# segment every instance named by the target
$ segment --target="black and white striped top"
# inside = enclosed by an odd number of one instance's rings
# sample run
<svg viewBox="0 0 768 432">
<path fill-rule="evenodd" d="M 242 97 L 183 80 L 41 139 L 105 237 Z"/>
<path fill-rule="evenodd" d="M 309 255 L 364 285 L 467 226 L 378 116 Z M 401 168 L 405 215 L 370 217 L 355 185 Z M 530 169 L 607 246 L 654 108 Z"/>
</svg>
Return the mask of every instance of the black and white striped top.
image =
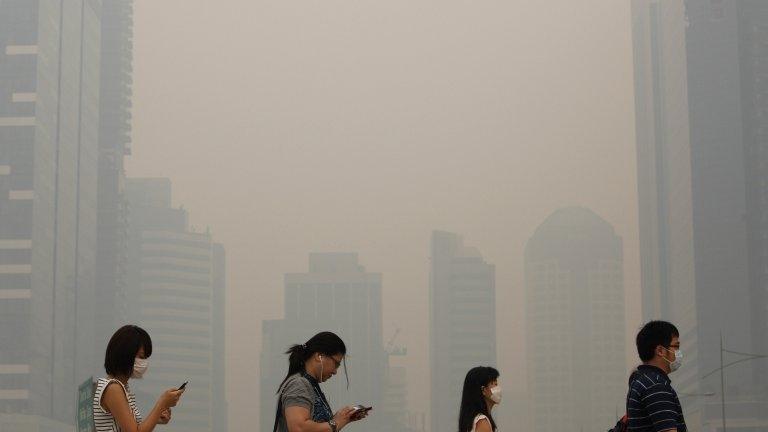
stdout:
<svg viewBox="0 0 768 432">
<path fill-rule="evenodd" d="M 106 378 L 100 378 L 97 382 L 96 388 L 94 393 L 93 408 L 93 415 L 96 432 L 121 432 L 120 428 L 115 421 L 114 417 L 102 407 L 101 400 L 103 393 L 107 386 L 111 383 L 116 383 L 124 390 L 131 410 L 137 423 L 141 423 L 142 419 L 136 405 L 135 397 L 128 386 L 122 384 L 119 380 Z"/>
<path fill-rule="evenodd" d="M 648 365 L 642 365 L 632 374 L 627 399 L 627 415 L 628 419 L 627 430 L 633 432 L 660 432 L 672 430 L 679 432 L 687 432 L 685 421 L 677 394 L 671 385 L 671 381 L 665 372 L 658 368 Z"/>
</svg>

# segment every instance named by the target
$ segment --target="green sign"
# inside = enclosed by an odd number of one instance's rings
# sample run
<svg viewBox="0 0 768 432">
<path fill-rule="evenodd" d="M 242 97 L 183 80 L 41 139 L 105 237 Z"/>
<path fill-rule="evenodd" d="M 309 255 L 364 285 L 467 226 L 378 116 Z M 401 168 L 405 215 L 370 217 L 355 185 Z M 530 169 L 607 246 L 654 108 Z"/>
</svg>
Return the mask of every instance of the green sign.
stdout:
<svg viewBox="0 0 768 432">
<path fill-rule="evenodd" d="M 81 384 L 78 389 L 77 420 L 78 432 L 94 432 L 95 430 L 93 418 L 93 411 L 92 407 L 94 394 L 94 382 L 92 377 Z"/>
</svg>

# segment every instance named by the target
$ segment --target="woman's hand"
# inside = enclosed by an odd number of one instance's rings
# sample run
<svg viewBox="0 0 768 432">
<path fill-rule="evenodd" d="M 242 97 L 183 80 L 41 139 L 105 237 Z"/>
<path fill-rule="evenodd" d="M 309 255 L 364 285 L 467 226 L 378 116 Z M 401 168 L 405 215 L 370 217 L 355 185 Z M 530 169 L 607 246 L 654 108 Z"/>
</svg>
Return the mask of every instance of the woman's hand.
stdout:
<svg viewBox="0 0 768 432">
<path fill-rule="evenodd" d="M 167 408 L 162 411 L 160 415 L 160 419 L 159 419 L 158 423 L 164 425 L 169 423 L 171 419 L 171 408 Z"/>
<path fill-rule="evenodd" d="M 161 405 L 164 409 L 168 409 L 176 406 L 181 396 L 185 390 L 169 389 L 164 392 L 160 397 L 159 401 Z"/>
<path fill-rule="evenodd" d="M 365 409 L 363 410 L 357 410 L 353 413 L 351 417 L 351 421 L 353 422 L 361 420 L 365 418 L 369 415 L 370 411 L 370 410 Z"/>
<path fill-rule="evenodd" d="M 352 421 L 352 416 L 355 411 L 352 407 L 348 406 L 338 411 L 333 417 L 336 422 L 337 426 L 337 430 L 341 430 Z"/>
</svg>

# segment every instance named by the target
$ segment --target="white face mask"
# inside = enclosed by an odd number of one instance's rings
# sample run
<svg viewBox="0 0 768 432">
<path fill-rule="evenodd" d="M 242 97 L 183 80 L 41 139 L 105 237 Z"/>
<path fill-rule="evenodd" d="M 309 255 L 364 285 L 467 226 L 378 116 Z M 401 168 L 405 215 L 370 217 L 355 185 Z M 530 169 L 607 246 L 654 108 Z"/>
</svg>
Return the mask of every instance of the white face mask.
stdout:
<svg viewBox="0 0 768 432">
<path fill-rule="evenodd" d="M 682 365 L 683 359 L 683 355 L 680 349 L 674 350 L 670 350 L 666 348 L 664 349 L 668 351 L 669 352 L 674 352 L 675 356 L 675 360 L 670 362 L 670 361 L 665 358 L 664 358 L 670 365 L 670 371 L 673 372 L 677 371 Z"/>
<path fill-rule="evenodd" d="M 141 379 L 148 369 L 149 363 L 147 359 L 142 359 L 137 357 L 135 359 L 133 371 L 131 378 L 137 379 Z"/>
<path fill-rule="evenodd" d="M 501 387 L 497 385 L 491 388 L 490 389 L 490 394 L 491 392 L 490 398 L 494 403 L 499 404 L 501 403 L 502 397 L 502 391 Z"/>
</svg>

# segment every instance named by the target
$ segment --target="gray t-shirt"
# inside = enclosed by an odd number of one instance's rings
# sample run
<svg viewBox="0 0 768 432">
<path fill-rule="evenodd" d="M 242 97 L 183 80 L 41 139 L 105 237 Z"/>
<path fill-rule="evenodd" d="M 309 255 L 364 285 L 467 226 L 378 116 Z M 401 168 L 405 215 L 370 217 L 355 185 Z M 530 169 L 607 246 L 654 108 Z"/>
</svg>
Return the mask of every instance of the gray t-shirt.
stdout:
<svg viewBox="0 0 768 432">
<path fill-rule="evenodd" d="M 296 406 L 307 408 L 310 412 L 310 418 L 315 418 L 315 404 L 316 394 L 309 380 L 300 374 L 294 374 L 288 378 L 281 389 L 279 397 L 282 405 L 282 411 L 279 416 L 277 432 L 288 432 L 284 414 L 285 409 L 289 407 Z"/>
</svg>

